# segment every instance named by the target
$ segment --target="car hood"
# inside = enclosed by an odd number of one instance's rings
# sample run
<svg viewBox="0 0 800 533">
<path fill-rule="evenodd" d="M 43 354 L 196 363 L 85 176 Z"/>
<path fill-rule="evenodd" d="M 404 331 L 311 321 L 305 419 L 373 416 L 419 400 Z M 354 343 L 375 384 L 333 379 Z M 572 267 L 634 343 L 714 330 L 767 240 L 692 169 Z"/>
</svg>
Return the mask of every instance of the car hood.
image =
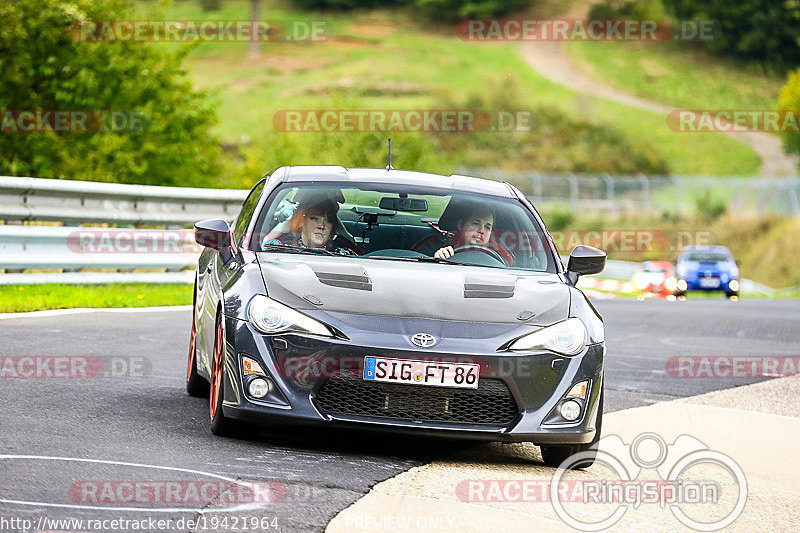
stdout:
<svg viewBox="0 0 800 533">
<path fill-rule="evenodd" d="M 681 264 L 682 271 L 689 272 L 716 272 L 725 273 L 734 272 L 738 269 L 726 262 L 708 262 L 686 261 Z"/>
<path fill-rule="evenodd" d="M 315 309 L 371 315 L 510 324 L 548 325 L 568 317 L 570 290 L 555 274 L 459 265 L 274 253 L 258 253 L 257 256 L 269 297 L 296 309 Z"/>
</svg>

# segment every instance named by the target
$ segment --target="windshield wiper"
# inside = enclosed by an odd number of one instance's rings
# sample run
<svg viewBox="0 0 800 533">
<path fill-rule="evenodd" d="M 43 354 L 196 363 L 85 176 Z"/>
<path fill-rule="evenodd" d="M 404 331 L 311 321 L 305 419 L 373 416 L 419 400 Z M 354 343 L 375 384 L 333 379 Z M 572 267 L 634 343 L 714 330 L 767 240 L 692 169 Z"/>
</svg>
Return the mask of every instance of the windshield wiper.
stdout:
<svg viewBox="0 0 800 533">
<path fill-rule="evenodd" d="M 262 244 L 262 251 L 277 250 L 294 252 L 295 253 L 307 253 L 321 255 L 339 256 L 342 255 L 323 248 L 297 247 L 280 244 Z"/>
<path fill-rule="evenodd" d="M 390 260 L 406 261 L 415 262 L 431 262 L 438 263 L 455 264 L 459 264 L 448 260 L 434 257 L 425 256 L 419 257 L 415 257 L 379 255 L 365 257 L 369 259 Z"/>
</svg>

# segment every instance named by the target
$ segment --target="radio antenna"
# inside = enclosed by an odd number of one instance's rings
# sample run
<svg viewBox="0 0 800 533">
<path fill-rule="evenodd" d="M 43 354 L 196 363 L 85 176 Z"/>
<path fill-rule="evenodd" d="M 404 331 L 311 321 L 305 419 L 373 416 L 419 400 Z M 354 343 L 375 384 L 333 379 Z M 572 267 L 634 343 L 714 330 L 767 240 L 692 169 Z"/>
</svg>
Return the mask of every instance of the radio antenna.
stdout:
<svg viewBox="0 0 800 533">
<path fill-rule="evenodd" d="M 386 166 L 386 170 L 393 170 L 392 163 L 392 157 L 391 146 L 392 148 L 391 142 L 391 138 L 388 138 L 388 165 Z"/>
</svg>

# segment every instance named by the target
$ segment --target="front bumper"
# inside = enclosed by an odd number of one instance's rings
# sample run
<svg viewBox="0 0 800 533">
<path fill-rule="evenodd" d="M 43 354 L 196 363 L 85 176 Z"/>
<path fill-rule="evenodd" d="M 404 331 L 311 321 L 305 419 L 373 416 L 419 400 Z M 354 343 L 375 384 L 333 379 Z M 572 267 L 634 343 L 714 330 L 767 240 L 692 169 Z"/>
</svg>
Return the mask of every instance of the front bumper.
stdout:
<svg viewBox="0 0 800 533">
<path fill-rule="evenodd" d="M 326 322 L 348 333 L 349 339 L 317 339 L 292 334 L 264 335 L 254 330 L 248 322 L 227 318 L 228 346 L 226 357 L 226 379 L 223 410 L 227 417 L 263 424 L 295 424 L 407 433 L 420 435 L 509 442 L 533 442 L 537 444 L 578 444 L 590 442 L 594 438 L 605 348 L 602 343 L 589 346 L 578 356 L 566 357 L 550 353 L 518 354 L 476 349 L 476 344 L 484 347 L 501 345 L 517 327 L 492 324 L 441 324 L 437 321 L 368 317 L 371 331 L 348 328 L 327 315 Z M 501 422 L 484 421 L 473 423 L 463 417 L 453 422 L 439 411 L 436 417 L 400 416 L 395 412 L 381 410 L 382 405 L 372 405 L 373 411 L 334 411 L 321 401 L 320 392 L 329 380 L 351 380 L 348 385 L 362 385 L 363 359 L 367 356 L 381 356 L 402 359 L 480 363 L 480 383 L 494 382 L 503 387 L 516 406 L 513 415 Z M 257 360 L 280 393 L 268 397 L 270 401 L 256 400 L 245 395 L 247 378 L 242 375 L 241 358 L 245 356 Z M 590 384 L 579 420 L 569 423 L 557 416 L 557 406 L 574 384 L 586 380 Z M 395 388 L 387 392 L 385 410 L 396 394 L 426 394 L 419 398 L 428 399 L 433 393 L 448 396 L 442 405 L 446 406 L 460 390 L 414 385 L 390 385 Z M 408 333 L 380 334 L 389 331 L 437 331 L 449 341 L 431 349 L 416 348 L 407 341 Z M 481 329 L 484 338 L 474 339 L 455 328 Z M 442 335 L 441 328 L 448 328 L 450 335 Z"/>
</svg>

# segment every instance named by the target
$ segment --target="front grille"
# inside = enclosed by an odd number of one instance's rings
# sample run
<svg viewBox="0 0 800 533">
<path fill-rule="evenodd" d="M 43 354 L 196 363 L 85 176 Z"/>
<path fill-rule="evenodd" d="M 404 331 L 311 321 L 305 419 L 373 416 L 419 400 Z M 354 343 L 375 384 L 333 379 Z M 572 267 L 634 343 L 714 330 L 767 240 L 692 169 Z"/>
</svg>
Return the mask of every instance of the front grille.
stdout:
<svg viewBox="0 0 800 533">
<path fill-rule="evenodd" d="M 332 378 L 327 380 L 316 395 L 316 402 L 320 410 L 328 414 L 356 415 L 382 419 L 462 424 L 501 427 L 507 426 L 517 418 L 519 410 L 507 386 L 503 381 L 495 379 L 480 379 L 478 389 L 446 389 L 414 385 L 399 385 L 371 382 L 355 379 Z"/>
</svg>

